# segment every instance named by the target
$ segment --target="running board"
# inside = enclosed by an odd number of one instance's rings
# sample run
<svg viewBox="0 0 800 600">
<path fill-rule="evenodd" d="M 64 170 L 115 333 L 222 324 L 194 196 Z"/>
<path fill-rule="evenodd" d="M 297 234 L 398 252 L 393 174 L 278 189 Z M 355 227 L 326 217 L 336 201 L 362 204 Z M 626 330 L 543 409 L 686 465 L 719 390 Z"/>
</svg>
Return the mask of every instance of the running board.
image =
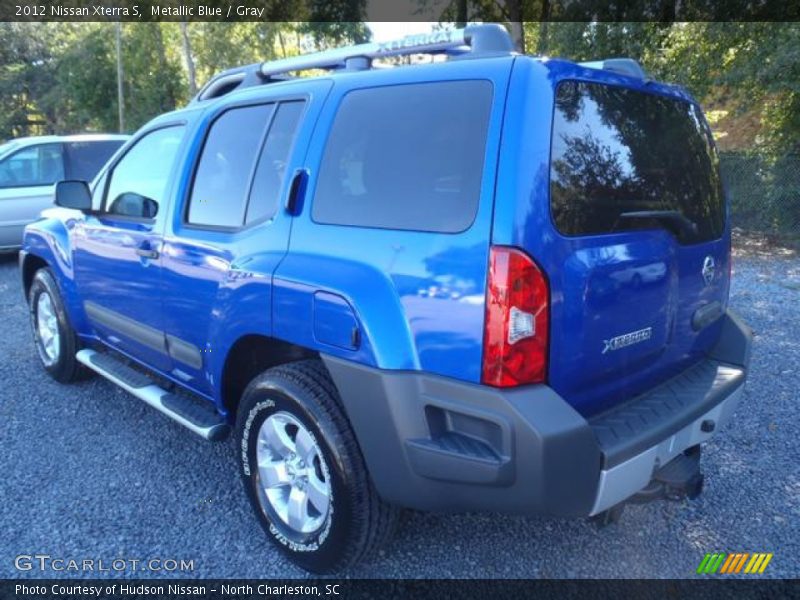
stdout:
<svg viewBox="0 0 800 600">
<path fill-rule="evenodd" d="M 160 387 L 144 374 L 112 356 L 89 349 L 82 349 L 76 355 L 76 359 L 83 364 L 118 386 L 156 409 L 193 432 L 210 441 L 217 441 L 226 438 L 230 429 L 226 422 L 213 408 L 209 403 L 194 399 L 189 396 L 171 393 Z"/>
</svg>

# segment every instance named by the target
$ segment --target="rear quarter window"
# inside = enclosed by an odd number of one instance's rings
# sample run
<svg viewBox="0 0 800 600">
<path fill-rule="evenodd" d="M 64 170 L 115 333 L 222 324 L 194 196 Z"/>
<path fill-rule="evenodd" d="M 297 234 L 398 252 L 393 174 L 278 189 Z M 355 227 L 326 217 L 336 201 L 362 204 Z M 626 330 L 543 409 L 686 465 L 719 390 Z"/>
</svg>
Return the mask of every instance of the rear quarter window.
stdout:
<svg viewBox="0 0 800 600">
<path fill-rule="evenodd" d="M 631 217 L 631 213 L 646 211 L 675 211 L 696 225 L 694 232 L 680 231 L 675 234 L 682 243 L 693 243 L 720 238 L 724 225 L 724 208 L 716 154 L 709 129 L 698 107 L 690 102 L 651 93 L 644 93 L 622 87 L 573 81 L 559 83 L 556 95 L 551 152 L 551 210 L 557 230 L 568 235 L 588 235 L 664 226 L 664 221 Z"/>
<path fill-rule="evenodd" d="M 471 225 L 478 207 L 493 87 L 489 81 L 473 80 L 400 85 L 357 90 L 348 93 L 341 102 L 328 138 L 321 165 L 313 204 L 312 217 L 318 223 L 394 229 L 452 233 L 462 231 Z"/>
<path fill-rule="evenodd" d="M 203 226 L 237 228 L 244 223 L 248 193 L 253 169 L 258 157 L 265 130 L 274 110 L 274 103 L 228 109 L 218 117 L 211 126 L 204 145 L 193 183 L 188 215 L 188 223 Z"/>
</svg>

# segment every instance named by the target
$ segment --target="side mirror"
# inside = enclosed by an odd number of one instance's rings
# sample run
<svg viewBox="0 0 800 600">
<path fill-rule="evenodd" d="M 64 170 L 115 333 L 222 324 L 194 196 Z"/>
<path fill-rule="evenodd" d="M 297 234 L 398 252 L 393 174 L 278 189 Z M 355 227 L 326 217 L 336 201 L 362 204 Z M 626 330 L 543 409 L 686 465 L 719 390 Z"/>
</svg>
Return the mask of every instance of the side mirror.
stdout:
<svg viewBox="0 0 800 600">
<path fill-rule="evenodd" d="M 90 211 L 92 208 L 92 197 L 87 183 L 83 181 L 71 180 L 67 181 L 61 181 L 56 184 L 55 193 L 55 204 L 61 207 L 85 211 Z"/>
<path fill-rule="evenodd" d="M 108 211 L 111 214 L 131 217 L 153 219 L 157 215 L 158 209 L 158 203 L 154 200 L 145 196 L 132 192 L 128 192 L 118 195 L 111 204 Z"/>
</svg>

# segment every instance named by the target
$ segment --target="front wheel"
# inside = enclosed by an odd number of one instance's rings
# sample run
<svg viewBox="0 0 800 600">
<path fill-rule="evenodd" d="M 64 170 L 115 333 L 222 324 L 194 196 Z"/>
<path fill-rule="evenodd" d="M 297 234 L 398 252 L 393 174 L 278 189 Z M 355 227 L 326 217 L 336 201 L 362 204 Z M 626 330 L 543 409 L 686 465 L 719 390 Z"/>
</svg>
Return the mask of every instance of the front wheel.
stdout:
<svg viewBox="0 0 800 600">
<path fill-rule="evenodd" d="M 49 268 L 42 268 L 35 273 L 29 292 L 28 301 L 35 346 L 44 369 L 58 382 L 67 383 L 80 378 L 85 372 L 81 364 L 76 360 L 75 355 L 79 347 L 77 336 L 71 326 L 60 294 L 56 283 Z"/>
<path fill-rule="evenodd" d="M 383 502 L 374 489 L 352 430 L 338 401 L 337 392 L 322 363 L 317 360 L 306 360 L 269 369 L 252 381 L 243 394 L 237 418 L 237 438 L 243 478 L 247 494 L 260 521 L 273 543 L 296 564 L 314 573 L 330 573 L 347 567 L 373 553 L 392 534 L 397 518 L 397 509 Z"/>
</svg>

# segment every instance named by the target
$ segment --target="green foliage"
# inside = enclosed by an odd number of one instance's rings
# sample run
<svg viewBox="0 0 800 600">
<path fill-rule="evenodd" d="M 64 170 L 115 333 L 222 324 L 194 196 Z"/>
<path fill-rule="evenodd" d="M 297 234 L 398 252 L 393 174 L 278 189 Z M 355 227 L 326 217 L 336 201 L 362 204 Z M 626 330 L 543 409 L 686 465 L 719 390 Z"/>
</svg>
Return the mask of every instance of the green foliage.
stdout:
<svg viewBox="0 0 800 600">
<path fill-rule="evenodd" d="M 189 73 L 194 72 L 196 87 L 201 86 L 216 73 L 229 68 L 342 44 L 368 41 L 371 34 L 362 20 L 365 13 L 365 0 L 289 0 L 269 3 L 268 16 L 273 19 L 303 13 L 310 21 L 297 23 L 267 21 L 226 23 L 196 22 L 186 24 L 184 38 L 181 24 L 175 22 L 123 23 L 121 35 L 125 128 L 130 133 L 155 116 L 184 105 L 191 99 Z M 0 137 L 0 141 L 26 135 L 118 130 L 116 23 L 0 23 Z"/>
<path fill-rule="evenodd" d="M 526 23 L 524 29 L 528 46 L 540 54 L 577 60 L 590 60 L 608 57 L 625 56 L 637 59 L 654 78 L 683 85 L 702 102 L 722 94 L 728 104 L 740 111 L 759 110 L 761 117 L 761 135 L 758 140 L 758 150 L 775 157 L 788 153 L 800 153 L 800 23 L 736 23 L 714 22 L 670 23 L 604 23 L 558 22 L 554 23 Z"/>
<path fill-rule="evenodd" d="M 772 160 L 766 155 L 750 152 L 722 152 L 720 156 L 720 166 L 723 179 L 731 202 L 730 207 L 732 225 L 750 231 L 756 231 L 797 238 L 800 232 L 800 156 L 788 154 Z"/>
<path fill-rule="evenodd" d="M 201 85 L 215 74 L 228 68 L 268 60 L 276 57 L 275 44 L 278 32 L 282 30 L 287 34 L 291 31 L 277 23 L 261 22 L 231 23 L 205 22 L 188 23 L 188 31 L 198 71 L 198 84 Z"/>
<path fill-rule="evenodd" d="M 637 59 L 654 78 L 683 85 L 704 104 L 721 105 L 737 114 L 755 114 L 759 121 L 758 134 L 752 147 L 721 153 L 721 171 L 729 192 L 733 224 L 748 230 L 787 234 L 800 232 L 800 62 L 800 23 L 730 23 L 722 22 L 660 23 L 559 23 L 526 23 L 525 32 L 529 47 L 535 47 L 540 54 L 580 60 L 625 56 Z"/>
<path fill-rule="evenodd" d="M 52 87 L 41 97 L 39 104 L 50 117 L 53 132 L 78 132 L 85 129 L 101 131 L 106 130 L 115 131 L 117 126 L 116 77 L 115 46 L 113 30 L 94 24 L 81 32 L 81 44 L 69 44 L 58 57 L 53 59 L 55 67 L 52 79 Z"/>
<path fill-rule="evenodd" d="M 566 17 L 565 8 L 548 0 L 451 0 L 441 17 L 443 21 L 494 20 L 507 23 L 520 46 L 533 53 L 583 60 L 625 55 L 638 59 L 654 77 L 684 85 L 702 101 L 719 100 L 739 111 L 758 111 L 761 125 L 756 149 L 776 159 L 785 153 L 800 153 L 800 24 L 700 22 L 685 23 L 623 22 L 526 22 L 520 27 L 520 17 Z M 194 71 L 196 87 L 226 68 L 370 39 L 364 22 L 366 0 L 290 0 L 265 3 L 270 19 L 300 16 L 307 20 L 295 23 L 274 21 L 226 23 L 196 22 L 185 25 L 186 40 L 178 23 L 127 23 L 122 26 L 122 38 L 126 129 L 133 130 L 157 114 L 184 105 L 190 98 L 189 72 Z M 117 129 L 115 23 L 0 23 L 0 140 L 27 134 Z M 614 5 L 598 5 L 598 15 L 609 18 Z M 418 0 L 422 10 L 434 0 Z"/>
<path fill-rule="evenodd" d="M 176 52 L 168 52 L 164 33 L 165 23 L 150 23 L 148 24 L 124 24 L 122 30 L 124 83 L 124 92 L 127 129 L 134 130 L 154 116 L 174 109 L 184 101 L 186 85 L 179 56 Z"/>
<path fill-rule="evenodd" d="M 43 134 L 51 131 L 51 125 L 41 107 L 37 106 L 37 99 L 48 93 L 55 73 L 55 66 L 51 52 L 52 36 L 56 31 L 52 24 L 31 26 L 27 24 L 0 22 L 0 39 L 4 40 L 0 47 L 0 97 L 3 103 L 0 113 L 0 139 L 24 135 L 30 132 Z"/>
</svg>

